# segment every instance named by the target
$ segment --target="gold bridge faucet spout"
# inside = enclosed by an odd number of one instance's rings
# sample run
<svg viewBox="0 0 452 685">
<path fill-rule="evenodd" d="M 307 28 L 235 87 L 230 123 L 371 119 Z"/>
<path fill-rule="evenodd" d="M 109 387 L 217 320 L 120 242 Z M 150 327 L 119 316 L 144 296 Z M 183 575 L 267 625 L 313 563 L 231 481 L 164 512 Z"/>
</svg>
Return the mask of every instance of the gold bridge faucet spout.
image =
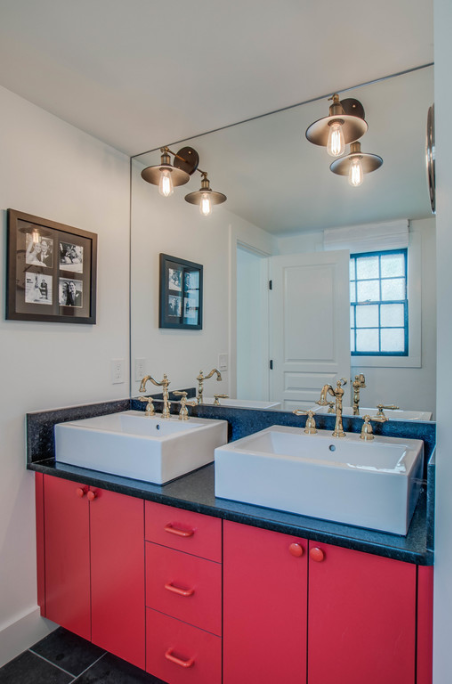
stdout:
<svg viewBox="0 0 452 685">
<path fill-rule="evenodd" d="M 215 373 L 217 377 L 217 381 L 221 381 L 222 379 L 221 373 L 215 368 L 210 371 L 210 373 L 206 376 L 203 375 L 203 371 L 201 370 L 197 378 L 198 383 L 198 387 L 197 400 L 198 404 L 203 404 L 203 385 L 204 381 L 211 378 Z"/>
<path fill-rule="evenodd" d="M 345 437 L 345 433 L 343 429 L 342 420 L 342 407 L 344 391 L 342 386 L 348 382 L 344 379 L 341 379 L 337 381 L 335 390 L 330 384 L 323 385 L 320 395 L 320 399 L 315 403 L 321 406 L 325 406 L 329 404 L 327 397 L 328 394 L 335 398 L 335 407 L 336 419 L 334 432 L 332 433 L 333 437 Z"/>
<path fill-rule="evenodd" d="M 162 418 L 170 418 L 170 405 L 168 387 L 170 383 L 168 379 L 166 374 L 164 374 L 162 381 L 158 382 L 152 376 L 148 375 L 143 378 L 140 385 L 139 392 L 145 392 L 146 386 L 147 381 L 151 381 L 154 385 L 162 387 L 163 397 L 163 405 Z"/>
</svg>

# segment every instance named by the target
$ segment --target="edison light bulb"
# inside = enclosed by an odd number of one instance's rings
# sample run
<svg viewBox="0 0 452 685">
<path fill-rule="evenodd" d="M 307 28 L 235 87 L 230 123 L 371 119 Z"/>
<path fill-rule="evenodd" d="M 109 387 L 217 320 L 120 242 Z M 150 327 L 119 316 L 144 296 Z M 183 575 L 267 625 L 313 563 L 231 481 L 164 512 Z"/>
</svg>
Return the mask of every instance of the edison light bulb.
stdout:
<svg viewBox="0 0 452 685">
<path fill-rule="evenodd" d="M 200 212 L 202 216 L 209 216 L 212 212 L 212 207 L 211 198 L 210 198 L 208 193 L 203 193 L 201 198 L 200 207 Z"/>
<path fill-rule="evenodd" d="M 33 245 L 35 245 L 41 242 L 41 236 L 38 229 L 34 228 L 32 232 L 32 241 Z"/>
<path fill-rule="evenodd" d="M 360 157 L 354 157 L 351 162 L 349 173 L 349 181 L 350 185 L 356 187 L 361 185 L 363 181 L 363 173 L 362 162 Z"/>
<path fill-rule="evenodd" d="M 338 121 L 334 121 L 329 127 L 328 141 L 327 146 L 327 151 L 329 155 L 336 157 L 340 156 L 344 153 L 345 149 L 345 142 L 343 133 L 342 128 L 342 124 Z"/>
<path fill-rule="evenodd" d="M 166 197 L 170 196 L 173 192 L 173 184 L 170 171 L 167 169 L 162 169 L 161 173 L 159 185 L 159 192 L 162 196 Z"/>
</svg>

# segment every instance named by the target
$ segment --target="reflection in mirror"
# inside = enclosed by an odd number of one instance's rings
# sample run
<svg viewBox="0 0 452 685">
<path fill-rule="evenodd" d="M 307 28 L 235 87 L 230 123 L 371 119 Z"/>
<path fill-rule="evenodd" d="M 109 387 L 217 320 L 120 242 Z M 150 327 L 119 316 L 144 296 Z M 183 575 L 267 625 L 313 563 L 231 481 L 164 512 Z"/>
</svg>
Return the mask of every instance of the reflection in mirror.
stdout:
<svg viewBox="0 0 452 685">
<path fill-rule="evenodd" d="M 310 124 L 325 114 L 327 98 L 304 104 L 185 141 L 161 141 L 177 151 L 186 144 L 198 151 L 200 168 L 208 171 L 213 189 L 222 189 L 228 200 L 205 218 L 183 198 L 201 185 L 198 171 L 168 198 L 161 197 L 155 187 L 143 181 L 140 171 L 159 162 L 159 149 L 132 159 L 131 363 L 133 396 L 138 394 L 139 379 L 135 371 L 144 358 L 146 372 L 158 376 L 167 373 L 172 389 L 194 387 L 200 370 L 221 369 L 222 381 L 208 380 L 205 397 L 223 394 L 249 402 L 280 403 L 283 410 L 316 408 L 322 386 L 346 377 L 344 407 L 353 410 L 353 379 L 364 372 L 367 386 L 361 389 L 361 405 L 376 415 L 378 404 L 395 405 L 403 411 L 435 413 L 436 333 L 435 252 L 435 221 L 431 211 L 426 177 L 425 150 L 427 112 L 433 101 L 433 66 L 429 66 L 349 90 L 339 96 L 360 99 L 370 128 L 361 139 L 362 150 L 381 156 L 385 163 L 374 172 L 366 175 L 361 186 L 351 187 L 346 178 L 330 172 L 331 159 L 323 148 L 308 143 L 304 134 Z M 408 329 L 407 356 L 350 356 L 349 251 L 354 252 L 357 234 L 361 237 L 358 253 L 399 248 L 398 239 L 408 241 Z M 204 265 L 204 318 L 202 331 L 160 330 L 158 326 L 159 258 L 161 252 Z M 303 272 L 294 266 L 297 254 L 303 263 Z M 282 293 L 290 286 L 292 295 L 285 301 Z M 342 234 L 349 227 L 353 240 Z M 219 400 L 226 407 L 228 398 Z"/>
</svg>

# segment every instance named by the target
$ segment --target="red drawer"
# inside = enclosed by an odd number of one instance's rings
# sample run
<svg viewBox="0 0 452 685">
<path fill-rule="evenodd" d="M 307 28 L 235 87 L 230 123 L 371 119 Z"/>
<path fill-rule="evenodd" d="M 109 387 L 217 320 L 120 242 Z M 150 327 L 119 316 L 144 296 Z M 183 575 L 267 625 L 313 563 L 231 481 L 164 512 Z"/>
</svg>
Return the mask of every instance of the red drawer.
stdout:
<svg viewBox="0 0 452 685">
<path fill-rule="evenodd" d="M 153 675 L 168 683 L 221 683 L 221 638 L 148 608 L 146 612 L 147 630 L 146 670 Z"/>
<path fill-rule="evenodd" d="M 217 635 L 221 635 L 222 624 L 221 620 L 222 598 L 221 586 L 222 580 L 222 568 L 220 564 L 155 544 L 147 542 L 146 547 L 146 602 L 147 606 L 166 614 L 213 633 Z"/>
<path fill-rule="evenodd" d="M 145 534 L 146 540 L 192 554 L 221 563 L 222 553 L 221 520 L 205 515 L 153 502 L 145 501 Z"/>
</svg>

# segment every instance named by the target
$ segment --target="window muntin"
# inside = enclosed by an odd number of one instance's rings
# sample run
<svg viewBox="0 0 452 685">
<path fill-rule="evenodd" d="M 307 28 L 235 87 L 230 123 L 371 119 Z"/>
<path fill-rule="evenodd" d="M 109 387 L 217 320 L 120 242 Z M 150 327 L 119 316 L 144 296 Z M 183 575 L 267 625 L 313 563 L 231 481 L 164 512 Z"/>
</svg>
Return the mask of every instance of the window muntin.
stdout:
<svg viewBox="0 0 452 685">
<path fill-rule="evenodd" d="M 351 355 L 388 356 L 408 356 L 408 309 L 407 286 L 407 249 L 350 255 L 351 347 Z"/>
</svg>

